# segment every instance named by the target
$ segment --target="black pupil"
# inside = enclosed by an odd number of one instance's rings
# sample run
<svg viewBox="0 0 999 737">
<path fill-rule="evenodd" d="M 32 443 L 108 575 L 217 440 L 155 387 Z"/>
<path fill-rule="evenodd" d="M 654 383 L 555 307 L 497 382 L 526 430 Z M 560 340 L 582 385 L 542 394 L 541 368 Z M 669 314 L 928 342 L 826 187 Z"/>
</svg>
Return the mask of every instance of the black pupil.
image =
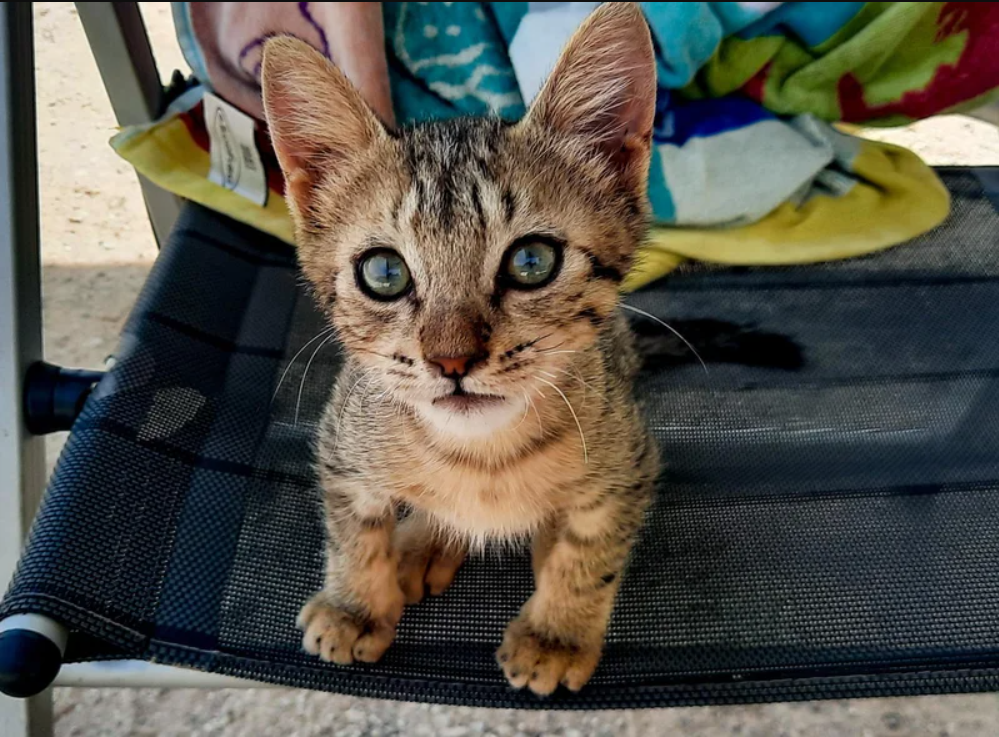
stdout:
<svg viewBox="0 0 999 737">
<path fill-rule="evenodd" d="M 511 255 L 509 269 L 512 276 L 519 282 L 526 285 L 533 285 L 543 283 L 550 274 L 555 264 L 555 255 L 553 250 L 545 244 L 530 244 L 516 249 Z"/>
<path fill-rule="evenodd" d="M 370 256 L 365 262 L 363 266 L 364 277 L 371 289 L 380 294 L 389 296 L 401 292 L 406 286 L 408 282 L 408 272 L 404 263 L 401 258 L 394 254 L 388 253 L 378 253 Z"/>
<path fill-rule="evenodd" d="M 536 271 L 541 263 L 541 259 L 537 253 L 531 249 L 526 248 L 519 251 L 515 259 L 515 263 L 519 269 L 528 272 L 532 272 Z"/>
</svg>

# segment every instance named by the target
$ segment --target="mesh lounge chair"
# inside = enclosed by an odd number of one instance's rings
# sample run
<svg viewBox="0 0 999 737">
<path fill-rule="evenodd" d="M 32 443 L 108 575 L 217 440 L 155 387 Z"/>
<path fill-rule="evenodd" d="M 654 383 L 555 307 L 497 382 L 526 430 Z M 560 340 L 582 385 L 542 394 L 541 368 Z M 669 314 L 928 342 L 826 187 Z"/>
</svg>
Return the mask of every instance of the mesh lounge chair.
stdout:
<svg viewBox="0 0 999 737">
<path fill-rule="evenodd" d="M 297 609 L 321 579 L 321 530 L 309 460 L 309 439 L 338 359 L 333 349 L 315 354 L 310 381 L 300 384 L 305 361 L 290 360 L 320 329 L 320 318 L 297 286 L 294 255 L 287 247 L 199 207 L 184 205 L 124 331 L 114 367 L 103 377 L 40 365 L 37 234 L 30 96 L 30 11 L 8 3 L 2 9 L 0 103 L 5 135 L 0 141 L 0 299 L 0 492 L 5 505 L 0 563 L 14 563 L 16 538 L 41 484 L 37 432 L 73 426 L 0 611 L 0 683 L 6 693 L 28 697 L 51 683 L 85 685 L 236 685 L 254 681 L 378 697 L 473 705 L 586 709 L 984 691 L 999 689 L 999 342 L 991 340 L 999 315 L 999 169 L 944 169 L 940 172 L 954 199 L 952 217 L 934 232 L 878 256 L 833 264 L 775 269 L 690 269 L 629 297 L 633 305 L 659 316 L 705 326 L 739 326 L 748 349 L 718 357 L 706 374 L 692 361 L 646 371 L 639 387 L 670 468 L 620 593 L 604 661 L 585 691 L 544 700 L 508 689 L 491 656 L 506 622 L 530 592 L 526 559 L 488 557 L 468 563 L 447 595 L 406 611 L 396 643 L 377 666 L 335 667 L 303 654 L 293 622 Z M 132 3 L 93 3 L 122 29 L 138 20 Z M 123 31 L 117 53 L 137 54 Z M 170 221 L 150 200 L 154 223 Z"/>
</svg>

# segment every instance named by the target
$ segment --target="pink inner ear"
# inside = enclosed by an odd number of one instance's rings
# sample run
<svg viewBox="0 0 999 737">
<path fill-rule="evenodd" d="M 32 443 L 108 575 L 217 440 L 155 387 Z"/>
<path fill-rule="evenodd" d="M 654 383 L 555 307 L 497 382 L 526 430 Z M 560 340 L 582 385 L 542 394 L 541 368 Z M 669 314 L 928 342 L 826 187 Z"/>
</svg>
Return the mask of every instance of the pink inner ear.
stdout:
<svg viewBox="0 0 999 737">
<path fill-rule="evenodd" d="M 343 74 L 328 60 L 307 44 L 290 38 L 279 38 L 268 43 L 265 53 L 262 82 L 265 106 L 273 144 L 287 180 L 305 183 L 316 170 L 342 166 L 353 155 L 364 150 L 374 142 L 382 130 L 380 123 Z"/>
<path fill-rule="evenodd" d="M 640 149 L 639 141 L 650 138 L 655 114 L 656 72 L 651 36 L 641 11 L 632 3 L 607 3 L 596 10 L 584 23 L 570 41 L 528 115 L 543 124 L 565 132 L 590 138 L 596 146 L 616 157 L 623 155 L 625 160 Z"/>
</svg>

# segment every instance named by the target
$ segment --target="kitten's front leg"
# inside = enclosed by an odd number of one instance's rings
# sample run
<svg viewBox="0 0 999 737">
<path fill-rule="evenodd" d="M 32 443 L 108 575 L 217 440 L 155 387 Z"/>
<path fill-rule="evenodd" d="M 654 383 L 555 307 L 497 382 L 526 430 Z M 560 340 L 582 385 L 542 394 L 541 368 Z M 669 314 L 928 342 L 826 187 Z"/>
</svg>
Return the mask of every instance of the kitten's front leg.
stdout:
<svg viewBox="0 0 999 737">
<path fill-rule="evenodd" d="M 442 594 L 452 583 L 467 554 L 467 545 L 459 541 L 447 539 L 423 512 L 414 511 L 398 524 L 393 540 L 399 556 L 399 583 L 406 598 L 406 604 L 417 604 L 427 592 L 434 596 Z"/>
<path fill-rule="evenodd" d="M 600 501 L 569 511 L 561 522 L 539 533 L 535 538 L 532 552 L 536 589 L 519 614 L 507 627 L 497 658 L 510 684 L 515 688 L 527 686 L 538 695 L 550 695 L 560 683 L 575 691 L 581 689 L 591 677 L 600 659 L 607 627 L 625 563 L 640 525 L 651 489 L 651 483 L 626 496 L 599 495 Z"/>
<path fill-rule="evenodd" d="M 338 664 L 349 664 L 355 661 L 376 662 L 394 640 L 397 625 L 403 611 L 404 597 L 397 580 L 398 556 L 391 545 L 396 513 L 388 498 L 380 498 L 364 488 L 331 476 L 326 471 L 323 480 L 328 539 L 326 581 L 323 589 L 309 600 L 298 615 L 298 626 L 304 631 L 303 646 L 306 651 Z"/>
</svg>

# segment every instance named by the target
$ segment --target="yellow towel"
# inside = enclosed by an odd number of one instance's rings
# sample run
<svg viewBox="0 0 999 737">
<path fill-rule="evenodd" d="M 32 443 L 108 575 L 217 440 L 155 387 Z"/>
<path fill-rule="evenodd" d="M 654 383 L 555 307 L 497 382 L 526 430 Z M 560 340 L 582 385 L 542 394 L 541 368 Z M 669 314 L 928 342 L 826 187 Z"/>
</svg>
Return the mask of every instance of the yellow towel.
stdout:
<svg viewBox="0 0 999 737">
<path fill-rule="evenodd" d="M 878 142 L 864 141 L 852 167 L 859 182 L 840 196 L 819 194 L 800 204 L 785 203 L 754 224 L 728 228 L 654 227 L 623 287 L 629 292 L 662 277 L 687 259 L 727 265 L 782 265 L 810 263 L 856 257 L 900 244 L 940 224 L 949 212 L 949 194 L 931 168 L 906 149 Z M 272 188 L 265 208 L 209 181 L 210 156 L 191 135 L 191 119 L 183 120 L 185 114 L 168 117 L 154 124 L 123 130 L 111 140 L 115 150 L 153 183 L 184 198 L 197 202 L 293 245 L 293 226 L 283 197 Z"/>
</svg>

